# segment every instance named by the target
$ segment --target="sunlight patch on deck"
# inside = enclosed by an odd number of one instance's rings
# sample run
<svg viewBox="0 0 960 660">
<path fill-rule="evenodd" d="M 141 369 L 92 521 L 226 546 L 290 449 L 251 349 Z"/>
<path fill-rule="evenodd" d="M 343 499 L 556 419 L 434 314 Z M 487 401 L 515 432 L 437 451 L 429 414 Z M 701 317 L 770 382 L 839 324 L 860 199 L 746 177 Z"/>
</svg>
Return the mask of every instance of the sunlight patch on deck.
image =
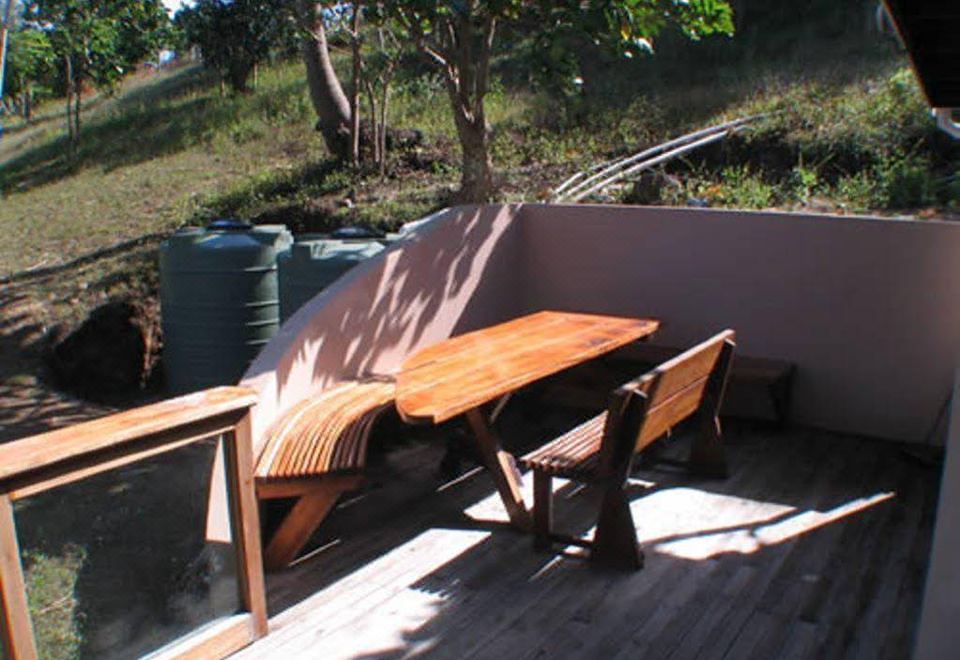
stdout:
<svg viewBox="0 0 960 660">
<path fill-rule="evenodd" d="M 788 506 L 684 489 L 675 489 L 653 495 L 646 501 L 635 503 L 632 509 L 639 522 L 645 520 L 642 516 L 652 507 L 665 507 L 671 515 L 650 516 L 651 525 L 639 524 L 639 539 L 644 546 L 651 545 L 655 551 L 690 560 L 703 560 L 729 553 L 750 554 L 760 551 L 765 547 L 780 544 L 847 517 L 851 516 L 896 497 L 895 492 L 883 492 L 849 501 L 825 511 L 809 510 L 801 511 Z"/>
<path fill-rule="evenodd" d="M 488 539 L 492 533 L 486 531 L 439 529 L 429 529 L 271 619 L 271 654 L 282 654 L 285 650 L 312 649 L 310 638 L 323 639 L 323 658 L 352 657 L 360 650 L 373 656 L 388 655 L 391 649 L 410 648 L 410 640 L 405 638 L 404 631 L 416 629 L 435 617 L 451 597 L 449 591 L 424 588 L 422 582 Z M 421 639 L 416 645 L 426 651 L 433 642 Z"/>
</svg>

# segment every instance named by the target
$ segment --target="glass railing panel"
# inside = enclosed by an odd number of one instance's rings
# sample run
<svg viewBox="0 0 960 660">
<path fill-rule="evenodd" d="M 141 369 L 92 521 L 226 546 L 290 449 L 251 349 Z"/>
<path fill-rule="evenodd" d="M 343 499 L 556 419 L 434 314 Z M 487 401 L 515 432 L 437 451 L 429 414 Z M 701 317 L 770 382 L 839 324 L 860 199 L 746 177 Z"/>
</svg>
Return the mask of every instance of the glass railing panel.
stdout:
<svg viewBox="0 0 960 660">
<path fill-rule="evenodd" d="M 221 444 L 218 439 L 209 439 L 20 500 L 14 506 L 30 611 L 40 658 L 128 658 L 147 654 L 210 623 L 241 611 L 235 546 L 206 542 L 205 533 L 212 464 Z"/>
</svg>

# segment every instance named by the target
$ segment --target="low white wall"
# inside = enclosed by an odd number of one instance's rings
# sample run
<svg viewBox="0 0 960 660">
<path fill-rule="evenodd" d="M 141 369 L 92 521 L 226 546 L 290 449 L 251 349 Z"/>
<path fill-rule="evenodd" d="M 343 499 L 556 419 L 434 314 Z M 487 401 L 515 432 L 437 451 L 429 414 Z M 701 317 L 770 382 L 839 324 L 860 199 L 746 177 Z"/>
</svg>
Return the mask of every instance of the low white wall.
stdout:
<svg viewBox="0 0 960 660">
<path fill-rule="evenodd" d="M 960 224 L 705 210 L 626 207 L 524 205 L 520 213 L 527 311 L 548 308 L 658 317 L 664 322 L 660 340 L 685 346 L 727 326 L 737 330 L 739 352 L 788 359 L 799 364 L 793 411 L 795 420 L 828 429 L 902 440 L 923 441 L 951 390 L 956 341 L 960 333 Z"/>
<path fill-rule="evenodd" d="M 412 236 L 359 266 L 296 313 L 250 367 L 242 382 L 261 394 L 254 420 L 255 448 L 268 424 L 291 404 L 330 383 L 362 373 L 392 373 L 409 352 L 457 333 L 538 309 L 556 309 L 657 317 L 664 321 L 659 340 L 684 346 L 726 326 L 736 328 L 741 353 L 789 359 L 799 364 L 793 415 L 799 421 L 834 430 L 922 442 L 951 390 L 955 345 L 960 329 L 960 224 L 667 208 L 523 205 L 515 206 L 457 207 L 427 219 Z"/>
</svg>

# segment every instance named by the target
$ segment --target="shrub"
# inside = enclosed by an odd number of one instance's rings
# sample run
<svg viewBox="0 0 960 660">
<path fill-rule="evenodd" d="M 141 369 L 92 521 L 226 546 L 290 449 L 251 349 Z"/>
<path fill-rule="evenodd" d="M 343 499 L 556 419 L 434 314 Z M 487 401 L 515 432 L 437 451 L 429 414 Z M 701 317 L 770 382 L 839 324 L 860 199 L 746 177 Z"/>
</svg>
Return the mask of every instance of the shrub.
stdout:
<svg viewBox="0 0 960 660">
<path fill-rule="evenodd" d="M 903 158 L 895 157 L 884 161 L 877 169 L 877 183 L 882 195 L 881 200 L 885 208 L 898 209 L 915 208 L 936 203 L 936 181 L 928 164 L 917 158 Z"/>
<path fill-rule="evenodd" d="M 768 183 L 758 174 L 752 172 L 750 167 L 746 165 L 727 167 L 720 174 L 720 183 L 701 187 L 699 191 L 701 196 L 712 202 L 723 206 L 752 209 L 759 209 L 768 208 L 774 204 L 776 194 L 774 186 Z"/>
</svg>

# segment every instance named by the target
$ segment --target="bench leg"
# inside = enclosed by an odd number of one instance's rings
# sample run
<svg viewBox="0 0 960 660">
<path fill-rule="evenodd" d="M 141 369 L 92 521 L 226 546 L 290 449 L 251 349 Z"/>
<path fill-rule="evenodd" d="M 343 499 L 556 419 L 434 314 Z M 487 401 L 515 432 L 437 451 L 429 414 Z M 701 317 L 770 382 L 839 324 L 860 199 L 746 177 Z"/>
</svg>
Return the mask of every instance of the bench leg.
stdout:
<svg viewBox="0 0 960 660">
<path fill-rule="evenodd" d="M 263 554 L 265 566 L 270 571 L 280 570 L 287 567 L 297 556 L 309 540 L 313 533 L 333 508 L 342 493 L 350 490 L 341 483 L 324 484 L 321 480 L 315 488 L 300 497 L 286 516 L 270 540 Z"/>
<path fill-rule="evenodd" d="M 534 549 L 538 551 L 545 551 L 551 549 L 552 513 L 552 477 L 548 474 L 534 470 L 534 507 L 533 511 L 534 527 Z"/>
<path fill-rule="evenodd" d="M 621 486 L 608 488 L 604 494 L 590 558 L 599 565 L 624 570 L 638 570 L 643 567 L 643 556 L 636 538 L 636 530 L 625 491 Z"/>
<path fill-rule="evenodd" d="M 694 441 L 689 461 L 689 468 L 691 472 L 702 476 L 714 478 L 726 478 L 728 474 L 727 469 L 725 450 L 722 444 L 719 419 L 712 415 L 704 415 L 701 419 L 701 428 Z"/>
<path fill-rule="evenodd" d="M 769 389 L 776 420 L 777 428 L 782 429 L 788 425 L 791 403 L 793 379 L 794 376 L 793 369 L 786 374 L 780 377 Z"/>
</svg>

